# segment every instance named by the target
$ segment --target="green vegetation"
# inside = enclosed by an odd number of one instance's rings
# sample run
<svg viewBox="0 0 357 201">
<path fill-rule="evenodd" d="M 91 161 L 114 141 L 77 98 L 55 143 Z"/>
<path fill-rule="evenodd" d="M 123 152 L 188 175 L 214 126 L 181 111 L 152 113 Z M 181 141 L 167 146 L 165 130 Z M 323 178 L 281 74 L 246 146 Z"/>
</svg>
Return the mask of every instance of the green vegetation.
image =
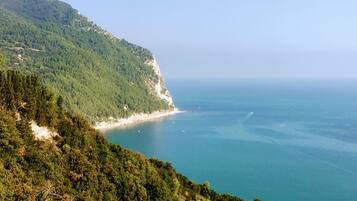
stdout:
<svg viewBox="0 0 357 201">
<path fill-rule="evenodd" d="M 171 107 L 166 102 L 156 97 L 148 83 L 155 82 L 159 79 L 151 67 L 145 63 L 153 57 L 148 50 L 112 36 L 80 14 L 68 4 L 54 0 L 0 0 L 0 50 L 7 58 L 8 68 L 39 75 L 47 86 L 51 88 L 55 94 L 60 94 L 65 99 L 65 107 L 71 111 L 82 115 L 91 120 L 98 120 L 109 117 L 124 117 L 136 112 L 150 112 Z"/>
<path fill-rule="evenodd" d="M 0 55 L 0 70 L 2 70 L 2 69 L 5 65 L 5 59 L 3 55 L 1 53 Z"/>
<path fill-rule="evenodd" d="M 148 112 L 171 107 L 165 102 L 157 98 L 147 84 L 160 79 L 146 62 L 154 58 L 148 50 L 113 37 L 78 13 L 67 4 L 54 0 L 0 0 L 0 52 L 7 57 L 5 63 L 4 56 L 0 56 L 0 68 L 6 66 L 6 71 L 0 69 L 0 200 L 153 200 L 197 200 L 238 201 L 242 199 L 225 194 L 221 195 L 210 189 L 208 184 L 196 184 L 180 174 L 168 163 L 153 159 L 147 159 L 143 155 L 126 150 L 117 145 L 109 144 L 102 135 L 92 128 L 88 118 L 92 121 L 111 116 L 116 117 L 123 117 L 135 112 Z M 59 134 L 49 140 L 36 140 L 30 124 L 31 120 Z"/>
<path fill-rule="evenodd" d="M 117 145 L 109 144 L 100 133 L 94 130 L 86 120 L 76 115 L 72 115 L 64 110 L 62 105 L 63 100 L 54 96 L 50 91 L 43 87 L 37 76 L 25 75 L 16 71 L 1 71 L 0 78 L 0 200 L 114 200 L 195 200 L 240 201 L 241 199 L 226 194 L 221 195 L 210 189 L 208 184 L 196 184 L 176 172 L 170 164 L 153 159 L 148 160 L 142 155 L 124 149 Z M 29 122 L 33 120 L 59 134 L 54 139 L 42 141 L 34 139 Z"/>
</svg>

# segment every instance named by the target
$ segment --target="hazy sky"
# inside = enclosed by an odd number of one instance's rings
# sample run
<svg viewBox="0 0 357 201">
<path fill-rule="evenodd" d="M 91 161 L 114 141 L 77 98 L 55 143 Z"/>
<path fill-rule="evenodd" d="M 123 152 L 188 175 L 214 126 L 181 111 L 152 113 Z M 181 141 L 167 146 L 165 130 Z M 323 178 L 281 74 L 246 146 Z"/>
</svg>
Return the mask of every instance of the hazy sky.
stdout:
<svg viewBox="0 0 357 201">
<path fill-rule="evenodd" d="M 164 75 L 168 78 L 197 77 L 299 77 L 357 77 L 357 1 L 353 0 L 149 0 L 104 0 L 100 1 L 88 0 L 65 0 L 87 17 L 119 37 L 148 48 L 153 52 L 160 64 Z"/>
</svg>

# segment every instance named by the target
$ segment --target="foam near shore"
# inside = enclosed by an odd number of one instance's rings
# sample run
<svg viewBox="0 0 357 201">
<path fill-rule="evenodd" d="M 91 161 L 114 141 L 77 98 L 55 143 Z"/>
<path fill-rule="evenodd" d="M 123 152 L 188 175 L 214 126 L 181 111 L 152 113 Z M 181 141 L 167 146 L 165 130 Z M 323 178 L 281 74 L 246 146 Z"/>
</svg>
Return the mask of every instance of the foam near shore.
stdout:
<svg viewBox="0 0 357 201">
<path fill-rule="evenodd" d="M 94 125 L 94 128 L 101 131 L 105 131 L 113 129 L 118 129 L 131 127 L 145 122 L 152 121 L 172 115 L 182 112 L 177 109 L 173 109 L 175 110 L 162 111 L 158 111 L 151 113 L 142 113 L 134 114 L 130 116 L 127 118 L 122 118 L 118 119 L 110 118 L 108 121 L 98 122 Z"/>
</svg>

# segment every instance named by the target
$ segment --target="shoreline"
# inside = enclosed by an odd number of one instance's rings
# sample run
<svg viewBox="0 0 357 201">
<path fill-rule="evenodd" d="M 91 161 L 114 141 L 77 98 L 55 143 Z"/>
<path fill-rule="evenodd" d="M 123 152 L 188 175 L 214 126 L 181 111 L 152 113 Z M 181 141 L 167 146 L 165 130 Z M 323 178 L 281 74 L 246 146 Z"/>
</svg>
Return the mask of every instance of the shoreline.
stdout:
<svg viewBox="0 0 357 201">
<path fill-rule="evenodd" d="M 157 111 L 150 113 L 139 113 L 133 114 L 130 116 L 126 118 L 121 118 L 117 119 L 111 118 L 110 117 L 108 121 L 97 122 L 94 124 L 94 128 L 99 131 L 104 132 L 109 130 L 118 129 L 123 129 L 136 126 L 136 125 L 147 122 L 152 121 L 166 117 L 183 112 L 176 108 L 172 110 L 161 111 Z"/>
</svg>

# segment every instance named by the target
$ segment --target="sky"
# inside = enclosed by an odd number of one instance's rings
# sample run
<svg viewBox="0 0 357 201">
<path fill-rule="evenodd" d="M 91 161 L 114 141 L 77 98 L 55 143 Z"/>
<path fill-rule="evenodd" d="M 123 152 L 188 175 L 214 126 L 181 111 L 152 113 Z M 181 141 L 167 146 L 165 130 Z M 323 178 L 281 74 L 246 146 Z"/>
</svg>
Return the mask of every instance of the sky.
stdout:
<svg viewBox="0 0 357 201">
<path fill-rule="evenodd" d="M 353 0 L 189 0 L 104 0 L 100 1 L 88 0 L 64 0 L 97 24 L 119 37 L 147 48 L 153 52 L 161 67 L 162 72 L 166 78 L 291 78 L 357 78 L 357 1 Z"/>
</svg>

